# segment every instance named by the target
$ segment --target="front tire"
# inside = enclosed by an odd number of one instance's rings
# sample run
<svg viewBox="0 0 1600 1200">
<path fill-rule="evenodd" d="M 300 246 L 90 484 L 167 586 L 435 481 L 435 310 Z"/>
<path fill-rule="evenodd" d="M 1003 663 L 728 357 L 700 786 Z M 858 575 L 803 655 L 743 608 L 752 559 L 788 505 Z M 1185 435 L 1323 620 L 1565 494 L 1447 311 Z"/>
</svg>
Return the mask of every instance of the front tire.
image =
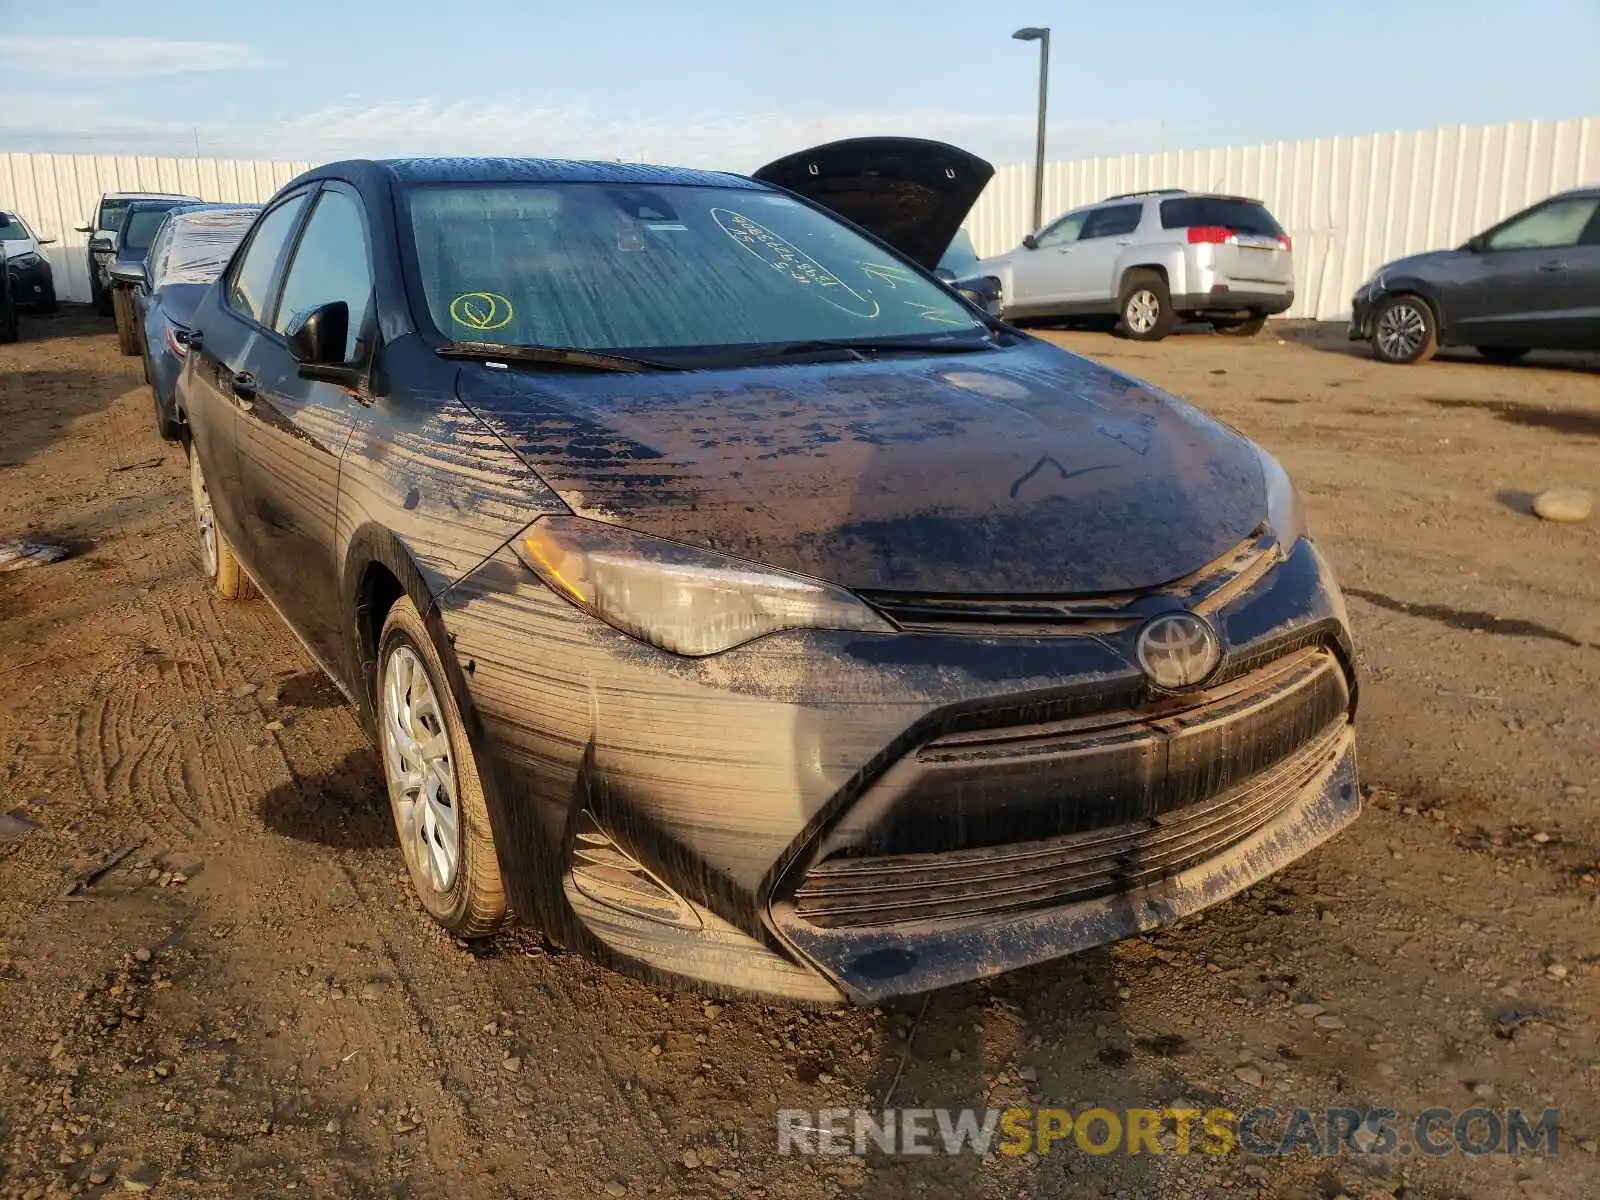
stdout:
<svg viewBox="0 0 1600 1200">
<path fill-rule="evenodd" d="M 91 300 L 95 313 L 102 317 L 114 316 L 114 312 L 111 295 L 100 283 L 94 268 L 91 263 L 90 272 Z"/>
<path fill-rule="evenodd" d="M 1373 331 L 1372 343 L 1374 356 L 1380 361 L 1396 365 L 1408 365 L 1425 362 L 1433 357 L 1437 349 L 1437 323 L 1431 308 L 1425 300 L 1413 295 L 1401 295 L 1388 298 L 1379 305 L 1373 316 Z"/>
<path fill-rule="evenodd" d="M 1130 339 L 1141 341 L 1157 341 L 1166 337 L 1175 329 L 1177 322 L 1166 283 L 1157 273 L 1146 271 L 1134 271 L 1125 279 L 1119 312 L 1121 328 Z"/>
<path fill-rule="evenodd" d="M 253 586 L 240 565 L 227 538 L 217 524 L 210 496 L 198 455 L 191 442 L 188 448 L 191 481 L 191 494 L 200 546 L 201 566 L 218 598 L 230 601 L 248 599 L 254 592 Z"/>
<path fill-rule="evenodd" d="M 1530 348 L 1524 347 L 1480 346 L 1475 348 L 1481 357 L 1492 363 L 1507 365 L 1517 363 L 1530 353 Z"/>
<path fill-rule="evenodd" d="M 397 835 L 416 894 L 433 919 L 457 938 L 476 939 L 492 935 L 507 915 L 504 890 L 476 759 L 449 678 L 420 614 L 409 598 L 401 597 L 390 608 L 380 635 L 375 703 L 382 761 Z"/>
<path fill-rule="evenodd" d="M 116 330 L 119 352 L 125 356 L 133 356 L 140 353 L 139 339 L 132 291 L 126 287 L 116 287 L 113 292 L 112 301 L 116 325 Z"/>
</svg>

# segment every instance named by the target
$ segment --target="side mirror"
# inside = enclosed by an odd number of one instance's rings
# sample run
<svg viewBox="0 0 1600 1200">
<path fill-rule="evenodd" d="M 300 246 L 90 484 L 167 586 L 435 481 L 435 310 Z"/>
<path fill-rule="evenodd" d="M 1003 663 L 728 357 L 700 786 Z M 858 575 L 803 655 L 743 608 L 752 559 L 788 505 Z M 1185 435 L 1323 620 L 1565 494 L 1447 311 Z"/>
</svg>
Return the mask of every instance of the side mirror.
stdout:
<svg viewBox="0 0 1600 1200">
<path fill-rule="evenodd" d="M 89 238 L 88 245 L 89 250 L 93 252 L 110 252 L 113 248 L 113 240 L 111 235 L 107 233 L 95 233 Z"/>
<path fill-rule="evenodd" d="M 317 380 L 353 388 L 362 380 L 363 370 L 347 362 L 345 356 L 349 327 L 349 309 L 345 301 L 332 301 L 308 312 L 296 319 L 287 332 L 287 345 L 290 354 L 297 364 L 300 377 L 310 380 Z"/>
<path fill-rule="evenodd" d="M 1022 245 L 1029 250 L 1036 250 L 1038 247 L 1037 237 L 1031 233 L 1024 236 L 1022 240 Z"/>
<path fill-rule="evenodd" d="M 108 270 L 108 275 L 114 283 L 132 286 L 141 286 L 147 283 L 144 264 L 140 263 L 113 263 Z"/>
<path fill-rule="evenodd" d="M 1468 239 L 1463 248 L 1471 253 L 1480 254 L 1486 250 L 1487 246 L 1487 237 L 1483 234 L 1476 234 Z"/>
</svg>

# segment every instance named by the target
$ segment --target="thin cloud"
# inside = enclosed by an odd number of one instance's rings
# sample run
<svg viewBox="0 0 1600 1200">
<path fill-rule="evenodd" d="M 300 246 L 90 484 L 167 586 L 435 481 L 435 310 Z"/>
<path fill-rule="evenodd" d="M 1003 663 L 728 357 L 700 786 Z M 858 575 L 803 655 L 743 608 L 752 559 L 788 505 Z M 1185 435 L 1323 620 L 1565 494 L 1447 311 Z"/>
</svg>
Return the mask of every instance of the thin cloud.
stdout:
<svg viewBox="0 0 1600 1200">
<path fill-rule="evenodd" d="M 11 70 L 58 74 L 149 76 L 239 69 L 263 65 L 264 61 L 254 49 L 241 43 L 191 40 L 176 40 L 131 36 L 127 37 L 0 37 L 0 55 Z"/>
<path fill-rule="evenodd" d="M 0 96 L 0 143 L 11 149 L 83 153 L 194 156 L 197 132 L 202 156 L 319 162 L 338 158 L 446 154 L 518 155 L 646 161 L 746 171 L 797 149 L 844 137 L 875 134 L 923 136 L 955 143 L 997 163 L 1031 160 L 1035 128 L 1031 114 L 995 115 L 933 108 L 898 111 L 835 112 L 801 116 L 773 112 L 708 114 L 641 118 L 580 103 L 559 105 L 417 101 L 371 104 L 341 103 L 268 125 L 237 121 L 208 125 L 204 119 L 134 119 L 111 104 L 80 96 L 69 108 L 59 108 L 51 96 Z M 1051 159 L 1154 150 L 1161 135 L 1158 122 L 1062 121 L 1050 128 Z"/>
</svg>

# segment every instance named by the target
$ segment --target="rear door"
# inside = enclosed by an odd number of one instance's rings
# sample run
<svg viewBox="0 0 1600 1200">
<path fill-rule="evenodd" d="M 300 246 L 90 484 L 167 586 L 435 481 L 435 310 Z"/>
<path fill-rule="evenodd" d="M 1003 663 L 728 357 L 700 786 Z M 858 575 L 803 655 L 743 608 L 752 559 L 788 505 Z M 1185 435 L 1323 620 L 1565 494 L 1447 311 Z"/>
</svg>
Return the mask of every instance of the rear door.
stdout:
<svg viewBox="0 0 1600 1200">
<path fill-rule="evenodd" d="M 1518 215 L 1485 235 L 1478 250 L 1479 274 L 1452 321 L 1451 340 L 1474 345 L 1541 348 L 1587 348 L 1600 344 L 1593 335 L 1600 318 L 1600 249 L 1593 241 L 1600 226 L 1600 197 L 1558 197 Z"/>
<path fill-rule="evenodd" d="M 1116 268 L 1118 258 L 1133 241 L 1133 234 L 1141 222 L 1144 206 L 1142 201 L 1097 208 L 1090 213 L 1072 253 L 1066 257 L 1063 281 L 1065 301 L 1076 307 L 1106 307 L 1108 311 L 1114 310 L 1119 283 Z"/>
<path fill-rule="evenodd" d="M 249 498 L 243 515 L 252 550 L 254 578 L 317 657 L 330 666 L 344 662 L 340 567 L 335 555 L 335 523 L 341 458 L 362 399 L 334 384 L 301 379 L 285 339 L 299 318 L 325 303 L 344 300 L 351 315 L 344 360 L 363 358 L 370 339 L 373 286 L 369 236 L 358 194 L 344 184 L 329 182 L 318 192 L 289 259 L 279 296 L 273 301 L 250 357 L 255 395 L 240 410 L 238 443 L 242 492 Z"/>
<path fill-rule="evenodd" d="M 868 137 L 842 140 L 795 153 L 761 167 L 752 178 L 789 190 L 853 222 L 931 271 L 935 268 L 995 170 L 990 163 L 951 145 L 923 139 L 892 137 Z"/>
<path fill-rule="evenodd" d="M 184 383 L 191 431 L 219 524 L 252 575 L 258 555 L 248 536 L 244 516 L 248 501 L 241 491 L 236 443 L 238 411 L 254 401 L 256 385 L 249 363 L 253 347 L 263 334 L 262 320 L 280 275 L 279 268 L 305 208 L 310 191 L 299 191 L 277 203 L 259 218 L 230 268 L 202 304 L 191 341 Z"/>
</svg>

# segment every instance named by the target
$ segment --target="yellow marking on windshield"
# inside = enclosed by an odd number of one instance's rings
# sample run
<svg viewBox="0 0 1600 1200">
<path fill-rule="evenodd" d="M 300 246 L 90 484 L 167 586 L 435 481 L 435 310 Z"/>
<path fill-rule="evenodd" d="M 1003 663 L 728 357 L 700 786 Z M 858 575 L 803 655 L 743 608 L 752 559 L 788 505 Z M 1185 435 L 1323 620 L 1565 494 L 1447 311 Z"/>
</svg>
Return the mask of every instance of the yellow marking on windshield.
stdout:
<svg viewBox="0 0 1600 1200">
<path fill-rule="evenodd" d="M 907 301 L 905 303 L 919 310 L 919 315 L 925 320 L 936 323 L 958 327 L 968 326 L 972 322 L 954 319 L 936 307 L 919 302 Z"/>
<path fill-rule="evenodd" d="M 882 310 L 875 300 L 856 291 L 830 270 L 798 247 L 743 214 L 714 206 L 710 214 L 719 227 L 750 254 L 800 284 L 818 287 L 817 296 L 841 310 L 866 319 L 876 318 Z"/>
<path fill-rule="evenodd" d="M 475 292 L 459 295 L 450 302 L 449 311 L 452 321 L 476 331 L 492 331 L 502 328 L 512 321 L 514 313 L 511 302 L 502 295 L 486 292 Z"/>
<path fill-rule="evenodd" d="M 860 264 L 863 273 L 882 282 L 892 289 L 897 287 L 899 282 L 910 282 L 913 278 L 911 274 L 903 268 L 890 264 L 868 263 L 864 262 Z"/>
</svg>

